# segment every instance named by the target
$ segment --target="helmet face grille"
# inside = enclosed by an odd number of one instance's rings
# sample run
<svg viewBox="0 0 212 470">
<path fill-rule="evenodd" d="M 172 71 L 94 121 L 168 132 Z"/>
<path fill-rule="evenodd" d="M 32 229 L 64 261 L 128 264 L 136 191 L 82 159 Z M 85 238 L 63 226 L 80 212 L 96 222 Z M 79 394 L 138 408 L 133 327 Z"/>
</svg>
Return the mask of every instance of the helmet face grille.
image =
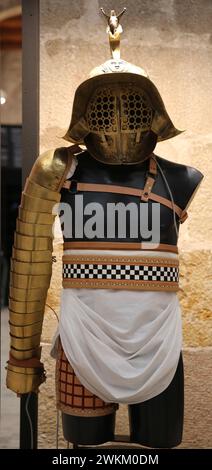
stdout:
<svg viewBox="0 0 212 470">
<path fill-rule="evenodd" d="M 148 103 L 147 98 L 144 94 L 135 90 L 131 90 L 121 94 L 121 130 L 123 131 L 128 130 L 135 131 L 139 129 L 144 132 L 150 129 L 151 125 L 153 112 Z"/>
<path fill-rule="evenodd" d="M 90 131 L 95 132 L 102 132 L 106 133 L 117 132 L 116 106 L 116 98 L 114 90 L 106 88 L 97 90 L 89 103 L 86 115 L 88 125 Z"/>
<path fill-rule="evenodd" d="M 87 124 L 90 131 L 96 133 L 113 134 L 117 132 L 125 132 L 129 133 L 139 131 L 144 132 L 150 129 L 153 117 L 153 110 L 151 109 L 147 95 L 143 91 L 123 86 L 121 90 L 115 86 L 100 88 L 96 90 L 88 104 L 86 115 Z"/>
</svg>

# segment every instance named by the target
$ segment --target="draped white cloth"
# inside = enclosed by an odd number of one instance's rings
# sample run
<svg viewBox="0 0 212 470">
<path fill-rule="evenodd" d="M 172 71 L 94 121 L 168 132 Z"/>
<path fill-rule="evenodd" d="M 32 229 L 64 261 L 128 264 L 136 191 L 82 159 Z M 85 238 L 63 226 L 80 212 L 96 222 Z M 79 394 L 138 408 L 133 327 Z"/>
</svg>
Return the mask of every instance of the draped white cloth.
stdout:
<svg viewBox="0 0 212 470">
<path fill-rule="evenodd" d="M 107 402 L 125 403 L 130 404 L 142 402 L 152 398 L 165 390 L 173 379 L 177 366 L 182 345 L 181 312 L 176 292 L 158 292 L 103 289 L 63 289 L 61 300 L 61 314 L 58 330 L 55 336 L 51 355 L 56 356 L 56 349 L 57 339 L 59 335 L 67 358 L 82 384 L 89 390 Z M 157 252 L 153 256 L 174 257 L 177 255 Z M 94 253 L 90 250 L 83 250 L 83 254 Z M 107 254 L 107 251 L 96 252 L 96 254 Z M 128 257 L 133 252 L 124 252 Z M 121 253 L 113 251 L 113 255 Z M 70 250 L 64 254 L 71 254 Z M 139 254 L 134 251 L 133 256 Z"/>
</svg>

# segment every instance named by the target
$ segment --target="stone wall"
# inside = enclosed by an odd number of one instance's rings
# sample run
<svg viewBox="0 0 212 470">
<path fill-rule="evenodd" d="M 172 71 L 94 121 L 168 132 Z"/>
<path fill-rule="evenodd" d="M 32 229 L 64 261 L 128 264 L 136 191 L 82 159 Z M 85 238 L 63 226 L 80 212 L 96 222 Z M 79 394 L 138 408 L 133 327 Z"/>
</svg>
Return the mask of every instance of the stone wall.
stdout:
<svg viewBox="0 0 212 470">
<path fill-rule="evenodd" d="M 158 145 L 156 153 L 170 160 L 194 166 L 204 173 L 205 177 L 189 211 L 189 219 L 182 225 L 180 239 L 181 263 L 181 283 L 180 298 L 183 316 L 186 388 L 185 438 L 182 447 L 209 447 L 212 442 L 209 426 L 209 386 L 207 380 L 212 349 L 211 320 L 211 292 L 210 283 L 212 275 L 211 259 L 212 221 L 210 214 L 210 201 L 212 174 L 211 152 L 212 148 L 212 134 L 211 127 L 212 117 L 211 94 L 212 66 L 212 40 L 210 19 L 212 12 L 212 0 L 154 0 L 120 1 L 116 0 L 115 7 L 117 11 L 126 6 L 128 10 L 121 20 L 124 30 L 121 49 L 123 58 L 146 69 L 161 93 L 169 113 L 177 128 L 187 130 L 180 136 Z M 88 76 L 89 70 L 109 58 L 109 49 L 105 31 L 106 27 L 104 19 L 99 13 L 99 9 L 102 5 L 107 12 L 114 7 L 114 1 L 82 0 L 75 1 L 65 0 L 41 0 L 41 58 L 40 69 L 41 91 L 41 113 L 40 117 L 41 137 L 41 151 L 58 146 L 68 145 L 62 138 L 70 122 L 73 98 L 75 89 Z M 54 446 L 55 416 L 53 397 L 53 362 L 49 358 L 46 363 L 50 379 L 42 389 L 40 401 L 41 411 L 47 410 L 46 404 L 48 399 L 48 411 L 40 413 L 40 447 Z M 48 302 L 58 313 L 59 309 L 59 282 L 61 267 L 61 244 L 58 238 L 55 248 L 58 260 L 54 267 L 54 272 Z M 49 345 L 57 322 L 52 311 L 47 308 L 43 335 L 44 349 L 44 358 L 48 356 Z M 126 409 L 119 417 L 119 431 L 126 431 Z M 60 446 L 65 445 L 61 439 Z"/>
</svg>

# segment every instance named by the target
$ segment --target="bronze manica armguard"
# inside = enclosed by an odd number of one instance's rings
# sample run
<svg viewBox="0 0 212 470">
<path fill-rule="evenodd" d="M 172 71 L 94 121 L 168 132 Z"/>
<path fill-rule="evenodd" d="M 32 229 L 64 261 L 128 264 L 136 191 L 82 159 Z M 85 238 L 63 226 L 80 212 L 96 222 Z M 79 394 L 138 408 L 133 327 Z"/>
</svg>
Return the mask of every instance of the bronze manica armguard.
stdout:
<svg viewBox="0 0 212 470">
<path fill-rule="evenodd" d="M 38 361 L 39 367 L 30 367 L 35 358 L 40 358 L 41 349 L 40 342 L 46 297 L 51 278 L 52 268 L 52 226 L 55 216 L 53 212 L 55 204 L 61 200 L 59 192 L 69 170 L 76 147 L 71 148 L 62 148 L 46 152 L 37 159 L 26 182 L 21 201 L 14 239 L 14 245 L 12 253 L 10 283 L 10 296 L 9 303 L 10 315 L 9 319 L 11 348 L 10 353 L 10 358 L 7 368 L 7 387 L 18 393 L 27 393 L 31 391 L 37 391 L 39 386 L 45 380 L 43 365 Z"/>
<path fill-rule="evenodd" d="M 11 356 L 17 360 L 21 361 L 25 360 L 29 360 L 32 358 L 36 357 L 40 359 L 41 355 L 41 347 L 32 348 L 27 350 L 19 350 L 11 346 L 10 353 L 11 351 Z"/>
<path fill-rule="evenodd" d="M 8 364 L 7 371 L 7 375 L 6 384 L 8 388 L 19 394 L 23 394 L 31 392 L 38 392 L 39 387 L 41 383 L 45 382 L 45 374 L 43 368 L 39 369 L 16 367 Z"/>
</svg>

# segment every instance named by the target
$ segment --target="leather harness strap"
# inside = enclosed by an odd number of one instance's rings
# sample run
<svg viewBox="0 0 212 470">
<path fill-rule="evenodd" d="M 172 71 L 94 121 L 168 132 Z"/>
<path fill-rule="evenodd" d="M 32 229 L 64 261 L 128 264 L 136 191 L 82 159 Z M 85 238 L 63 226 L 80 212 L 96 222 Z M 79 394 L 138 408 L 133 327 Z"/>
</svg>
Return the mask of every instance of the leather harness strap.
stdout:
<svg viewBox="0 0 212 470">
<path fill-rule="evenodd" d="M 186 211 L 181 209 L 181 208 L 170 200 L 156 194 L 152 192 L 152 188 L 155 182 L 155 177 L 157 173 L 157 165 L 155 159 L 150 158 L 150 163 L 148 175 L 145 185 L 143 190 L 136 188 L 121 186 L 105 184 L 89 183 L 80 183 L 75 180 L 66 180 L 63 185 L 63 189 L 67 189 L 75 194 L 79 191 L 86 192 L 101 192 L 118 194 L 135 196 L 140 197 L 143 202 L 147 202 L 149 199 L 155 202 L 157 202 L 175 211 L 179 218 L 181 223 L 185 221 L 188 216 Z"/>
<path fill-rule="evenodd" d="M 142 193 L 141 199 L 143 202 L 147 202 L 150 196 L 153 186 L 154 185 L 157 173 L 157 165 L 156 160 L 152 157 L 150 157 L 149 168 L 147 179 L 143 190 L 143 195 Z"/>
<path fill-rule="evenodd" d="M 74 193 L 79 191 L 112 193 L 119 194 L 137 196 L 142 199 L 142 197 L 144 190 L 129 187 L 117 186 L 113 185 L 82 183 L 76 183 Z M 155 202 L 158 202 L 163 205 L 171 209 L 171 211 L 173 208 L 180 219 L 180 222 L 183 222 L 187 217 L 187 213 L 174 203 L 174 204 L 169 200 L 165 198 L 154 193 L 149 193 L 149 199 Z M 67 189 L 71 189 L 73 181 L 66 181 L 63 187 Z"/>
</svg>

